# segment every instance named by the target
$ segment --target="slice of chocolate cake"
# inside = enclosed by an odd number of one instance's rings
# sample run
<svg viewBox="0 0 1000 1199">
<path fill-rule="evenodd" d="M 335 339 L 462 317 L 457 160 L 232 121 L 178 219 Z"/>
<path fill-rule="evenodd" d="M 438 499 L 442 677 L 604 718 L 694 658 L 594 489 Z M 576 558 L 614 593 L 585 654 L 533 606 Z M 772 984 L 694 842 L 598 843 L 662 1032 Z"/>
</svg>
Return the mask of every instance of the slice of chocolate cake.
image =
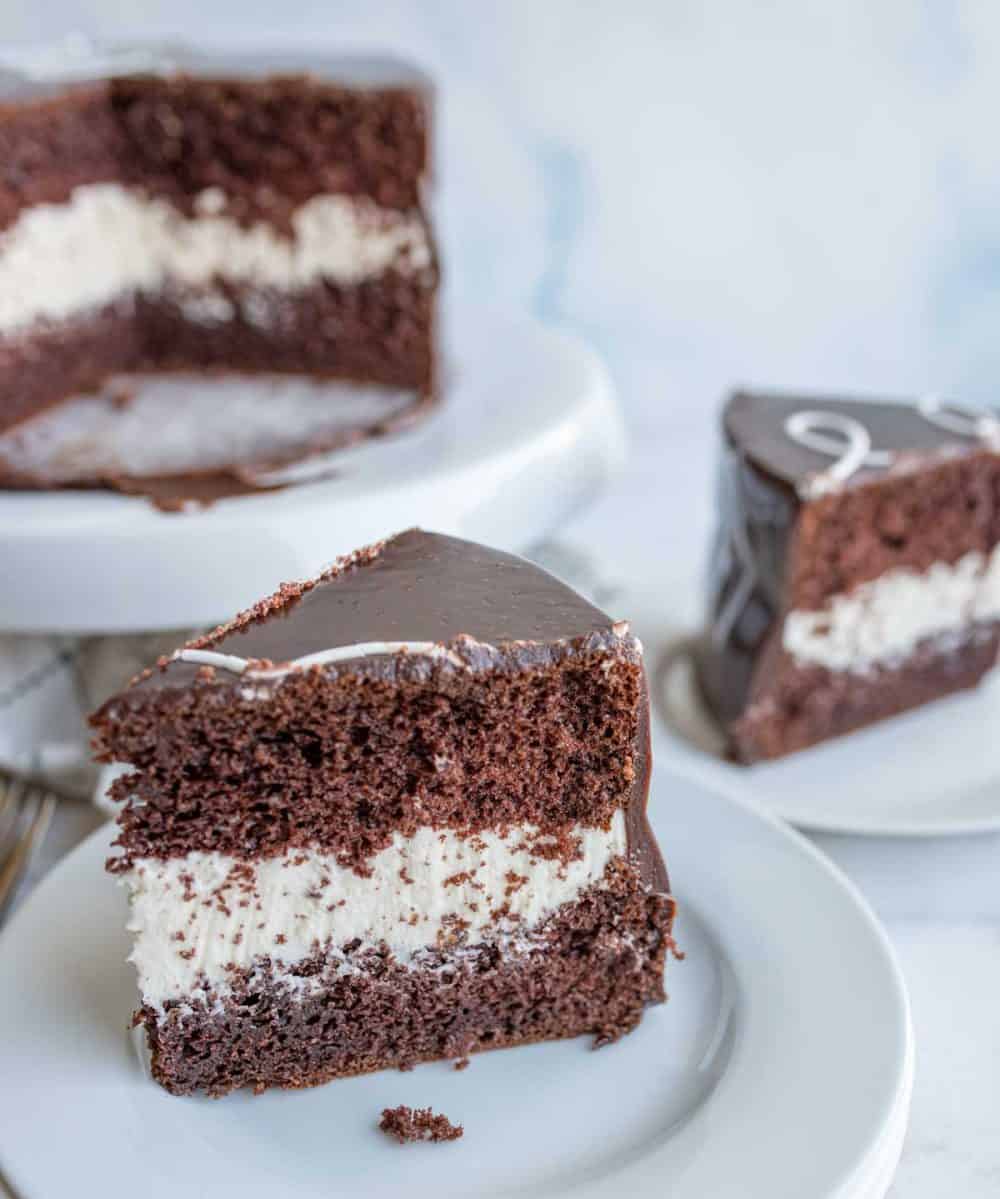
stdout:
<svg viewBox="0 0 1000 1199">
<path fill-rule="evenodd" d="M 703 692 L 730 735 L 735 754 L 745 762 L 778 757 L 976 684 L 996 662 L 1000 627 L 1000 422 L 992 413 L 966 411 L 929 398 L 912 404 L 800 398 L 743 393 L 732 396 L 724 412 L 719 534 L 713 556 L 708 635 L 698 665 Z"/>
<path fill-rule="evenodd" d="M 285 585 L 272 597 L 158 665 L 94 715 L 99 756 L 134 766 L 113 788 L 122 808 L 118 855 L 108 865 L 128 883 L 138 983 L 155 1078 L 174 1093 L 314 1084 L 345 1075 L 587 1032 L 606 1042 L 634 1028 L 647 1004 L 661 1001 L 674 904 L 646 815 L 650 763 L 647 695 L 640 646 L 626 624 L 613 621 L 553 577 L 522 559 L 453 538 L 413 530 L 344 558 L 309 584 Z"/>
<path fill-rule="evenodd" d="M 220 57 L 173 51 L 116 56 L 0 74 L 0 436 L 115 375 L 168 370 L 298 374 L 406 391 L 413 406 L 424 406 L 434 381 L 434 315 L 439 271 L 424 197 L 429 169 L 430 91 L 424 76 L 396 62 L 280 55 Z M 58 463 L 40 461 L 8 436 L 0 446 L 0 487 L 63 483 Z M 55 443 L 65 435 L 47 423 L 43 437 Z M 324 427 L 320 413 L 294 417 Z M 277 446 L 288 454 L 287 438 L 277 431 Z"/>
</svg>

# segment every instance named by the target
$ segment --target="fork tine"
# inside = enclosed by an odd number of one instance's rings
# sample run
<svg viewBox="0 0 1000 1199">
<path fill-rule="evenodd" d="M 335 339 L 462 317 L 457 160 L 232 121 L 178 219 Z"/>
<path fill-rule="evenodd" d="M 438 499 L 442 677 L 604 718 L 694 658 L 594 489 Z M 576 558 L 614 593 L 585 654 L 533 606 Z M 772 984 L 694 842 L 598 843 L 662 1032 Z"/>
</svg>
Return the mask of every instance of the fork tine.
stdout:
<svg viewBox="0 0 1000 1199">
<path fill-rule="evenodd" d="M 53 794 L 41 791 L 36 788 L 26 788 L 16 780 L 7 790 L 21 799 L 20 808 L 21 819 L 19 823 L 23 828 L 9 851 L 0 861 L 0 920 L 2 918 L 37 850 L 45 836 L 58 800 Z"/>
<path fill-rule="evenodd" d="M 20 798 L 24 787 L 18 779 L 0 771 L 0 847 L 7 840 L 16 826 L 20 810 Z"/>
<path fill-rule="evenodd" d="M 14 803 L 20 792 L 21 781 L 14 776 L 9 775 L 5 772 L 0 771 L 0 811 Z"/>
</svg>

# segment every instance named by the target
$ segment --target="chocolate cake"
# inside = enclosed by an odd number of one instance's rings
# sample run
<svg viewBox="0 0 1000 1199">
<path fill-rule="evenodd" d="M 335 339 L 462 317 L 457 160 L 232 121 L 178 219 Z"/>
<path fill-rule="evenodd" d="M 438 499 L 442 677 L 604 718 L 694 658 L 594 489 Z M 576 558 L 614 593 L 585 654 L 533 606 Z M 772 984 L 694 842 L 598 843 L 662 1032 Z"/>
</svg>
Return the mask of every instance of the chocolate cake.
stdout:
<svg viewBox="0 0 1000 1199">
<path fill-rule="evenodd" d="M 719 533 L 713 555 L 708 633 L 697 663 L 703 692 L 730 736 L 734 755 L 746 762 L 779 757 L 977 684 L 997 659 L 1000 623 L 1000 422 L 993 413 L 965 410 L 928 398 L 910 404 L 740 393 L 730 399 L 724 411 Z"/>
<path fill-rule="evenodd" d="M 284 586 L 272 597 L 161 662 L 93 716 L 98 756 L 133 766 L 113 787 L 121 808 L 117 854 L 108 864 L 128 885 L 141 1006 L 155 1078 L 173 1093 L 309 1085 L 346 1075 L 588 1032 L 603 1044 L 634 1028 L 647 1004 L 661 1001 L 674 906 L 646 813 L 650 763 L 647 693 L 640 644 L 631 633 L 553 577 L 522 559 L 450 537 L 412 530 L 344 558 L 311 582 Z"/>
<path fill-rule="evenodd" d="M 64 452 L 39 453 L 38 444 L 63 446 L 73 436 L 52 420 L 53 408 L 82 393 L 100 401 L 100 388 L 113 376 L 169 371 L 299 375 L 402 392 L 410 407 L 424 407 L 434 388 L 434 316 L 439 271 L 424 196 L 429 168 L 430 91 L 422 75 L 396 62 L 287 56 L 213 56 L 171 50 L 148 55 L 123 53 L 61 70 L 0 71 L 0 487 L 115 481 L 107 462 L 66 468 Z M 272 429 L 271 458 L 306 453 L 312 438 L 331 438 L 321 411 L 291 417 L 306 426 L 290 433 Z M 351 389 L 330 388 L 333 405 Z M 395 420 L 401 406 L 396 397 L 387 409 Z M 74 428 L 88 419 L 73 411 Z M 41 421 L 41 434 L 25 428 Z"/>
</svg>

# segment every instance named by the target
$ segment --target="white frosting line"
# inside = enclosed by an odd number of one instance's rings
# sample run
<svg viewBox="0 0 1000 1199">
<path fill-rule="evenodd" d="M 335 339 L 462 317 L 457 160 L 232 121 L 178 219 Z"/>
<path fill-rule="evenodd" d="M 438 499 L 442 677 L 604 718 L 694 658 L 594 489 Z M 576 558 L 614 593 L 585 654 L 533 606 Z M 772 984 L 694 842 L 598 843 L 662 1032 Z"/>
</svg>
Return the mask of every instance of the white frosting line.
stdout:
<svg viewBox="0 0 1000 1199">
<path fill-rule="evenodd" d="M 447 947 L 459 920 L 464 944 L 501 941 L 510 952 L 530 943 L 530 930 L 588 887 L 601 883 L 608 863 L 626 853 L 625 815 L 618 811 L 608 830 L 577 827 L 581 856 L 567 862 L 533 855 L 529 846 L 539 831 L 532 825 L 465 838 L 451 831 L 422 827 L 410 839 L 395 833 L 391 844 L 370 860 L 371 873 L 364 877 L 339 865 L 331 855 L 317 851 L 292 851 L 282 856 L 249 861 L 218 853 L 193 853 L 166 861 L 143 859 L 125 877 L 131 904 L 129 930 L 134 936 L 133 961 L 144 1001 L 155 1006 L 190 994 L 202 976 L 223 992 L 232 966 L 242 970 L 267 955 L 279 971 L 307 958 L 316 946 L 325 946 L 335 959 L 341 947 L 357 939 L 367 948 L 385 944 L 400 964 L 419 967 L 422 949 Z M 288 975 L 294 985 L 307 986 L 309 981 Z M 349 959 L 341 953 L 341 969 L 351 970 Z"/>
<path fill-rule="evenodd" d="M 426 269 L 432 260 L 426 228 L 419 214 L 382 209 L 368 198 L 329 194 L 315 195 L 291 215 L 292 236 L 288 238 L 263 221 L 246 228 L 225 215 L 226 197 L 219 189 L 207 189 L 197 200 L 197 216 L 187 218 L 167 201 L 115 183 L 78 186 L 67 203 L 35 205 L 24 210 L 13 225 L 0 235 L 0 334 L 26 327 L 40 319 L 62 320 L 139 292 L 156 294 L 170 285 L 182 292 L 211 291 L 219 278 L 261 289 L 298 291 L 323 278 L 347 285 L 378 276 L 391 266 L 410 274 Z M 197 319 L 204 320 L 206 302 L 214 319 L 224 319 L 225 305 L 202 300 Z"/>
<path fill-rule="evenodd" d="M 250 665 L 248 660 L 238 656 L 225 654 L 213 651 L 194 649 L 182 649 L 177 651 L 172 655 L 173 659 L 197 665 L 207 666 L 242 675 Z"/>
<path fill-rule="evenodd" d="M 212 667 L 258 680 L 279 679 L 293 671 L 376 655 L 386 655 L 403 652 L 449 661 L 456 666 L 465 667 L 465 662 L 457 653 L 437 643 L 412 641 L 372 642 L 330 648 L 309 654 L 277 667 L 249 669 L 249 659 L 208 650 L 182 649 L 173 654 L 176 660 Z"/>
<path fill-rule="evenodd" d="M 819 664 L 833 671 L 864 671 L 877 664 L 891 664 L 903 660 L 924 640 L 964 636 L 978 624 L 1000 620 L 1000 546 L 987 557 L 973 551 L 954 564 L 936 563 L 926 571 L 892 570 L 846 594 L 834 596 L 820 611 L 791 611 L 785 619 L 782 636 L 783 646 L 799 662 Z"/>
</svg>

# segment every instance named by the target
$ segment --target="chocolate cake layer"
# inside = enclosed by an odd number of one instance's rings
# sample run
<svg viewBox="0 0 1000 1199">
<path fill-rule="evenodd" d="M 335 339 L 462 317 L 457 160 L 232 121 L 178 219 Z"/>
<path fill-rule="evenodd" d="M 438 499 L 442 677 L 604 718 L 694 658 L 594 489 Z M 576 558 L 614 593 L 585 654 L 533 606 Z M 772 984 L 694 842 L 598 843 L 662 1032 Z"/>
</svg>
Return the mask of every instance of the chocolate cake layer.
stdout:
<svg viewBox="0 0 1000 1199">
<path fill-rule="evenodd" d="M 137 1014 L 149 1033 L 153 1076 L 173 1094 L 203 1091 L 216 1096 L 241 1087 L 301 1087 L 386 1068 L 407 1068 L 417 1062 L 590 1033 L 603 1045 L 633 1030 L 647 1005 L 664 1001 L 663 967 L 671 941 L 673 903 L 667 895 L 646 893 L 624 869 L 612 887 L 592 890 L 562 910 L 537 933 L 532 951 L 504 953 L 488 943 L 429 956 L 425 969 L 406 969 L 371 951 L 358 956 L 347 973 L 329 963 L 322 951 L 298 966 L 291 984 L 265 961 L 233 980 L 222 997 L 208 989 L 159 1013 L 147 1005 Z"/>
<path fill-rule="evenodd" d="M 708 702 L 733 735 L 735 752 L 744 757 L 773 756 L 866 724 L 933 699 L 930 660 L 941 653 L 941 694 L 975 682 L 987 667 L 956 668 L 951 655 L 979 660 L 1000 610 L 996 547 L 1000 539 L 1000 454 L 992 440 L 992 418 L 962 415 L 932 403 L 913 405 L 737 394 L 725 411 L 719 533 L 713 557 L 709 631 L 698 674 Z"/>
<path fill-rule="evenodd" d="M 167 370 L 201 369 L 223 370 L 238 362 L 241 372 L 301 374 L 414 389 L 414 403 L 434 389 L 434 340 L 435 294 L 426 277 L 407 276 L 391 269 L 370 280 L 344 286 L 326 281 L 289 293 L 227 285 L 217 292 L 225 320 L 192 320 L 199 298 L 172 302 L 168 296 L 155 301 L 140 301 L 137 318 L 143 336 L 144 368 Z"/>
<path fill-rule="evenodd" d="M 288 846 L 316 845 L 360 866 L 398 832 L 409 836 L 422 822 L 469 832 L 526 820 L 550 830 L 581 822 L 603 826 L 627 800 L 635 774 L 641 668 L 636 662 L 615 661 L 583 651 L 547 668 L 475 673 L 438 665 L 421 681 L 366 677 L 364 667 L 291 676 L 269 699 L 241 698 L 241 684 L 150 692 L 149 701 L 120 715 L 111 752 L 134 763 L 141 772 L 116 781 L 113 796 L 124 801 L 119 842 L 127 861 L 136 856 L 171 856 L 202 848 L 253 855 L 279 852 Z"/>
<path fill-rule="evenodd" d="M 134 318 L 135 303 L 126 299 L 76 319 L 71 324 L 32 331 L 22 336 L 0 337 L 0 434 L 15 427 L 73 395 L 90 391 L 111 375 L 138 369 L 144 360 L 144 333 Z M 32 482 L 31 472 L 17 472 L 8 465 L 0 463 L 0 485 L 24 486 Z M 44 487 L 46 479 L 39 473 L 38 483 Z"/>
<path fill-rule="evenodd" d="M 221 187 L 242 220 L 265 219 L 287 229 L 287 213 L 318 191 L 373 198 L 381 207 L 405 211 L 421 206 L 421 185 L 429 166 L 429 97 L 421 87 L 344 88 L 336 82 L 303 75 L 257 79 L 202 79 L 183 74 L 171 77 L 121 78 L 110 82 L 110 103 L 130 148 L 125 178 L 160 190 L 166 186 L 179 197 L 193 197 L 207 187 Z"/>
<path fill-rule="evenodd" d="M 0 102 L 0 231 L 30 205 L 65 203 L 78 185 L 113 181 L 149 189 L 189 212 L 196 195 L 208 188 L 221 188 L 231 199 L 232 210 L 243 222 L 264 219 L 286 229 L 289 211 L 318 191 L 371 197 L 382 207 L 400 210 L 421 207 L 421 182 L 429 168 L 430 89 L 426 80 L 411 69 L 386 61 L 369 73 L 364 60 L 334 59 L 324 64 L 333 77 L 326 80 L 290 64 L 280 76 L 241 77 L 257 60 L 238 56 L 207 63 L 223 74 L 213 78 L 185 71 L 200 60 L 182 58 L 163 75 L 128 76 L 42 89 L 11 89 Z M 339 80 L 356 77 L 348 87 Z"/>
<path fill-rule="evenodd" d="M 0 88 L 0 233 L 13 224 L 23 210 L 39 204 L 65 203 L 77 186 L 118 178 L 120 164 L 129 157 L 125 134 L 110 105 L 107 84 L 99 81 L 72 87 L 66 94 L 45 93 L 25 103 L 16 91 L 5 95 Z"/>
<path fill-rule="evenodd" d="M 756 699 L 752 693 L 744 713 L 732 725 L 737 756 L 747 762 L 776 758 L 833 737 L 844 735 L 956 692 L 976 686 L 996 662 L 1000 641 L 1000 626 L 995 625 L 979 631 L 963 644 L 942 649 L 934 644 L 922 646 L 896 668 L 877 667 L 863 677 L 787 661 L 784 669 L 774 671 L 775 684 Z"/>
</svg>

